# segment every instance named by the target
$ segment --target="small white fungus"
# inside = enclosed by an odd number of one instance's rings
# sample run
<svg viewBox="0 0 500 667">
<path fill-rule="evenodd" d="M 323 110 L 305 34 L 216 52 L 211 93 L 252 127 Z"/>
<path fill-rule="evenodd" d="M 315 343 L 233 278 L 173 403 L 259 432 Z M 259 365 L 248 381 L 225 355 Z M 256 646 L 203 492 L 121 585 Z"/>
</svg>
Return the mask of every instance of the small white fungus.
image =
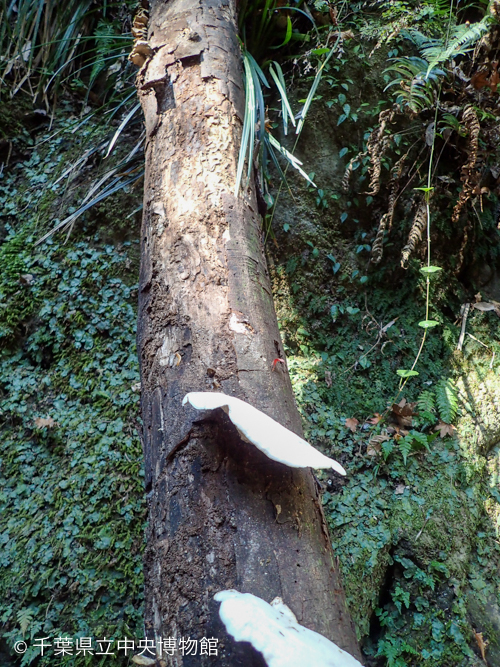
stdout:
<svg viewBox="0 0 500 667">
<path fill-rule="evenodd" d="M 298 624 L 293 612 L 284 604 L 281 598 L 277 598 L 270 604 L 251 594 L 243 594 L 233 590 L 226 590 L 215 594 L 214 599 L 221 603 L 219 613 L 228 633 L 237 641 L 249 641 L 255 649 L 261 653 L 269 667 L 362 667 L 361 663 L 348 653 L 320 634 Z"/>
<path fill-rule="evenodd" d="M 190 392 L 183 398 L 183 405 L 189 403 L 198 410 L 210 410 L 218 408 L 223 408 L 243 439 L 250 442 L 270 458 L 291 467 L 299 468 L 308 467 L 317 469 L 322 468 L 331 468 L 342 475 L 346 475 L 345 469 L 337 462 L 321 453 L 304 440 L 256 408 L 237 398 L 214 392 Z"/>
</svg>

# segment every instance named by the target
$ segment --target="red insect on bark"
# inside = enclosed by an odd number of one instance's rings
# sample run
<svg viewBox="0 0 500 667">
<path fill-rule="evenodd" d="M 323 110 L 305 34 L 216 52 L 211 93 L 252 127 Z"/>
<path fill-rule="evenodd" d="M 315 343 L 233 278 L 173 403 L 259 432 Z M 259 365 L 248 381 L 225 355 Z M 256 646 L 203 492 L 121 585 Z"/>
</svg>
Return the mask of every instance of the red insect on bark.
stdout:
<svg viewBox="0 0 500 667">
<path fill-rule="evenodd" d="M 285 360 L 280 358 L 276 358 L 273 360 L 272 367 L 272 371 L 275 371 L 277 363 L 281 363 L 285 365 Z"/>
</svg>

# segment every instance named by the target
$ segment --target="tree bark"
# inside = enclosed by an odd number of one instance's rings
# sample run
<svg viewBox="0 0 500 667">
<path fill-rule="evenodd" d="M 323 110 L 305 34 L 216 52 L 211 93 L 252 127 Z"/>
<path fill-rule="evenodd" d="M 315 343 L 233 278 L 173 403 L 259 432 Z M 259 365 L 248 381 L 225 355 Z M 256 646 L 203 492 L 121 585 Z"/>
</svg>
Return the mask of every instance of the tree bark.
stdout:
<svg viewBox="0 0 500 667">
<path fill-rule="evenodd" d="M 146 485 L 149 502 L 149 521 L 145 559 L 146 595 L 146 631 L 148 639 L 218 637 L 218 658 L 183 656 L 163 657 L 170 665 L 264 665 L 261 655 L 228 637 L 220 621 L 214 593 L 229 588 L 254 594 L 268 601 L 279 595 L 296 615 L 300 623 L 328 637 L 357 658 L 359 651 L 323 516 L 317 481 L 309 470 L 292 469 L 267 458 L 253 446 L 243 442 L 222 411 L 207 415 L 180 404 L 186 392 L 217 390 L 245 400 L 300 435 L 301 425 L 286 367 L 279 363 L 272 372 L 273 359 L 284 357 L 261 240 L 261 224 L 252 187 L 242 199 L 233 196 L 244 103 L 234 0 L 170 0 L 155 0 L 150 11 L 149 42 L 154 54 L 138 73 L 138 91 L 145 115 L 147 138 L 138 335 L 141 368 L 143 433 Z"/>
</svg>

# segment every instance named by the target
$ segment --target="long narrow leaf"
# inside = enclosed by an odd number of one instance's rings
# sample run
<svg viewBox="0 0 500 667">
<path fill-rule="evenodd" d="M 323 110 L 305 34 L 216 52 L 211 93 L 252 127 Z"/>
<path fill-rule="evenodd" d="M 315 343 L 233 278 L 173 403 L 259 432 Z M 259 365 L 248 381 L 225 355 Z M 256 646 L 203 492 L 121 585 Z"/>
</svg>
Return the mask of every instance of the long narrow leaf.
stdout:
<svg viewBox="0 0 500 667">
<path fill-rule="evenodd" d="M 268 153 L 277 171 L 281 181 L 282 181 L 287 189 L 290 190 L 290 188 L 287 181 L 285 172 L 283 171 L 279 162 L 276 155 L 269 138 L 271 135 L 266 132 L 265 142 L 265 146 Z"/>
<path fill-rule="evenodd" d="M 300 113 L 300 118 L 296 128 L 296 135 L 301 133 L 306 117 L 320 82 L 324 68 L 336 50 L 340 37 L 338 37 L 335 43 L 319 68 L 317 72 L 303 108 Z"/>
<path fill-rule="evenodd" d="M 280 65 L 276 62 L 272 62 L 269 67 L 269 71 L 276 85 L 281 96 L 284 131 L 286 136 L 288 129 L 288 117 L 290 117 L 291 122 L 295 127 L 295 119 L 287 97 L 287 96 L 283 74 Z M 274 67 L 276 67 L 276 71 L 275 73 Z"/>
<path fill-rule="evenodd" d="M 249 61 L 251 65 L 252 69 L 254 69 L 258 75 L 259 78 L 264 85 L 270 90 L 270 86 L 262 70 L 253 57 L 249 52 L 245 50 L 245 54 Z"/>
<path fill-rule="evenodd" d="M 259 139 L 262 143 L 265 133 L 265 107 L 262 89 L 260 85 L 258 76 L 253 67 L 251 67 L 257 106 L 259 113 Z"/>
<path fill-rule="evenodd" d="M 237 196 L 240 188 L 246 158 L 248 162 L 247 179 L 249 180 L 252 166 L 253 144 L 253 139 L 255 128 L 255 93 L 254 80 L 252 74 L 252 69 L 246 52 L 244 51 L 242 55 L 245 75 L 245 111 L 241 141 L 234 194 Z"/>
<path fill-rule="evenodd" d="M 291 166 L 297 170 L 313 187 L 317 187 L 315 184 L 300 166 L 303 163 L 299 160 L 279 143 L 269 132 L 268 135 L 269 141 L 273 147 L 277 150 L 287 159 Z"/>
<path fill-rule="evenodd" d="M 280 44 L 276 46 L 268 47 L 273 50 L 279 49 L 286 45 L 290 40 L 292 36 L 292 24 L 290 16 L 287 16 L 287 26 L 284 41 Z"/>
<path fill-rule="evenodd" d="M 120 190 L 141 178 L 144 172 L 142 171 L 137 175 L 125 181 L 123 181 L 111 188 L 106 189 L 90 202 L 80 208 L 62 221 L 57 224 L 53 229 L 48 232 L 33 245 L 37 246 L 42 243 L 53 234 L 69 225 L 73 222 L 85 212 L 93 206 L 109 196 Z"/>
<path fill-rule="evenodd" d="M 121 133 L 127 125 L 131 118 L 137 113 L 140 108 L 140 103 L 137 103 L 129 112 L 124 118 L 118 127 L 116 131 L 109 144 L 107 152 L 104 158 L 107 158 L 111 152 L 117 140 Z"/>
</svg>

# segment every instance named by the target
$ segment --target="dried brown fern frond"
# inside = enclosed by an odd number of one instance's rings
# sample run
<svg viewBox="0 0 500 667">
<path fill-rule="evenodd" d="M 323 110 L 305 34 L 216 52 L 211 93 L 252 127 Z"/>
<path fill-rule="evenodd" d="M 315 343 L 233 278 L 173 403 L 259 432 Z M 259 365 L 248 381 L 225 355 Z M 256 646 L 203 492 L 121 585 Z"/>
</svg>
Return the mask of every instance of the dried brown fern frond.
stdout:
<svg viewBox="0 0 500 667">
<path fill-rule="evenodd" d="M 379 192 L 380 186 L 381 158 L 385 153 L 391 142 L 391 137 L 384 135 L 387 123 L 393 120 L 395 112 L 392 108 L 381 112 L 379 115 L 379 126 L 373 130 L 367 142 L 367 152 L 370 158 L 370 163 L 369 172 L 370 178 L 368 195 L 373 196 Z"/>
<path fill-rule="evenodd" d="M 386 228 L 390 231 L 393 221 L 394 213 L 400 187 L 400 180 L 404 165 L 409 153 L 409 150 L 397 161 L 392 170 L 391 175 L 391 179 L 389 185 L 390 195 L 389 193 L 388 211 L 384 214 L 380 220 L 375 240 L 372 246 L 371 255 L 371 262 L 376 265 L 381 261 L 383 254 L 383 239 Z"/>
<path fill-rule="evenodd" d="M 456 276 L 459 274 L 463 265 L 466 245 L 467 245 L 469 233 L 472 228 L 472 223 L 469 218 L 464 228 L 464 232 L 462 241 L 460 249 L 458 255 L 458 262 L 454 272 Z"/>
<path fill-rule="evenodd" d="M 373 264 L 377 264 L 381 261 L 383 254 L 383 239 L 388 220 L 389 220 L 390 216 L 389 212 L 386 212 L 380 219 L 379 225 L 375 239 L 372 245 L 371 256 L 371 261 Z"/>
<path fill-rule="evenodd" d="M 461 179 L 463 183 L 462 191 L 460 193 L 459 198 L 453 210 L 451 221 L 457 224 L 461 211 L 474 192 L 477 182 L 479 176 L 474 169 L 477 159 L 478 141 L 480 130 L 480 124 L 475 109 L 471 106 L 467 106 L 464 111 L 462 119 L 469 135 L 469 139 L 467 149 L 467 162 L 462 166 L 461 175 Z"/>
<path fill-rule="evenodd" d="M 363 158 L 367 156 L 368 152 L 360 152 L 350 160 L 347 166 L 342 179 L 341 185 L 343 193 L 347 193 L 349 190 L 350 179 L 353 171 L 354 171 L 354 164 Z"/>
<path fill-rule="evenodd" d="M 407 268 L 407 263 L 411 254 L 422 237 L 423 232 L 427 225 L 427 206 L 425 201 L 421 201 L 419 205 L 412 224 L 406 245 L 402 250 L 401 263 L 402 268 Z"/>
</svg>

